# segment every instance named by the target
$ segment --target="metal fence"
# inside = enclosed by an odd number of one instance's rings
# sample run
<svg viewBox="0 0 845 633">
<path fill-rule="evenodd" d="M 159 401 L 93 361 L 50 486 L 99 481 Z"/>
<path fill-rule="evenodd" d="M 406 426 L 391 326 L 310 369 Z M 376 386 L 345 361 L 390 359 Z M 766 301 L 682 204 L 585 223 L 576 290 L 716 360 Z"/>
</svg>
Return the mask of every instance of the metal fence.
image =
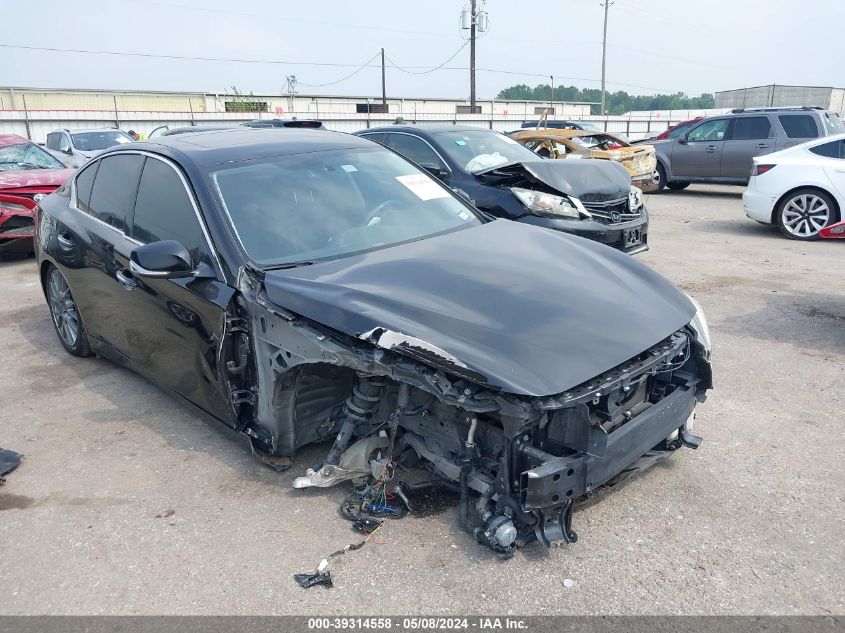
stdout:
<svg viewBox="0 0 845 633">
<path fill-rule="evenodd" d="M 45 142 L 47 133 L 57 129 L 85 129 L 105 127 L 118 127 L 124 130 L 133 130 L 148 136 L 155 128 L 165 125 L 172 127 L 199 125 L 233 125 L 258 118 L 269 119 L 274 115 L 266 113 L 161 112 L 102 110 L 0 110 L 0 134 L 17 134 L 38 143 Z M 353 132 L 361 129 L 392 124 L 401 116 L 406 123 L 420 125 L 463 125 L 504 132 L 518 129 L 526 119 L 497 114 L 465 114 L 423 113 L 417 112 L 381 114 L 371 113 L 323 112 L 320 119 L 328 129 L 343 132 Z M 682 110 L 645 113 L 633 113 L 621 116 L 583 116 L 571 119 L 591 124 L 601 130 L 624 135 L 633 140 L 656 135 L 677 123 L 702 114 L 704 112 Z M 285 117 L 313 118 L 314 114 L 290 112 Z"/>
</svg>

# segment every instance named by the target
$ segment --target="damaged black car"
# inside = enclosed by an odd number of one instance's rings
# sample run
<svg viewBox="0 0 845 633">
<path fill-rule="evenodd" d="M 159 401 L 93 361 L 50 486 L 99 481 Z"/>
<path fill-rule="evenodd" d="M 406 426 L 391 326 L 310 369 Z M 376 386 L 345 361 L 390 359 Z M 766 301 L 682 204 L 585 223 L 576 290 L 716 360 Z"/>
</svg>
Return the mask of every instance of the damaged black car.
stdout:
<svg viewBox="0 0 845 633">
<path fill-rule="evenodd" d="M 576 539 L 571 526 L 572 501 L 602 489 L 637 468 L 701 440 L 691 433 L 695 407 L 711 387 L 710 336 L 701 307 L 660 275 L 616 250 L 557 231 L 485 216 L 446 186 L 392 151 L 358 137 L 331 132 L 239 129 L 174 136 L 114 148 L 95 158 L 35 209 L 37 258 L 41 281 L 58 338 L 68 352 L 77 356 L 101 355 L 138 371 L 196 410 L 245 434 L 262 461 L 290 459 L 304 445 L 326 441 L 326 457 L 295 480 L 295 487 L 324 486 L 407 463 L 425 468 L 430 479 L 460 491 L 460 523 L 480 542 L 505 555 L 534 538 L 546 545 Z"/>
<path fill-rule="evenodd" d="M 447 125 L 418 127 L 398 125 L 359 131 L 355 134 L 387 146 L 437 177 L 450 187 L 469 198 L 476 207 L 494 216 L 570 233 L 608 245 L 631 255 L 648 250 L 648 215 L 641 190 L 632 185 L 630 175 L 618 162 L 586 159 L 561 161 L 545 160 L 508 136 L 492 131 L 470 127 Z"/>
</svg>

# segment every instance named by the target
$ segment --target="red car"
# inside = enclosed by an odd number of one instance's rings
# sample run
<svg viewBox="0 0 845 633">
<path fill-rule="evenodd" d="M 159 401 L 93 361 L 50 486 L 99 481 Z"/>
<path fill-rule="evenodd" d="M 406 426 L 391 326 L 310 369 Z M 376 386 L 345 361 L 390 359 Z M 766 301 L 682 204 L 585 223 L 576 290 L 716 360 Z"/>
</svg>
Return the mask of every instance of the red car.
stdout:
<svg viewBox="0 0 845 633">
<path fill-rule="evenodd" d="M 839 239 L 845 239 L 845 220 L 826 227 L 818 232 L 822 238 Z"/>
<path fill-rule="evenodd" d="M 656 141 L 671 140 L 687 131 L 694 125 L 701 121 L 705 117 L 698 117 L 681 122 L 669 128 L 657 136 L 639 140 L 634 142 L 634 144 L 649 144 Z"/>
<path fill-rule="evenodd" d="M 32 240 L 33 230 L 32 210 L 40 199 L 56 190 L 71 176 L 74 170 L 67 168 L 50 154 L 38 146 L 17 135 L 0 135 L 0 257 L 11 255 L 29 255 L 33 250 Z"/>
</svg>

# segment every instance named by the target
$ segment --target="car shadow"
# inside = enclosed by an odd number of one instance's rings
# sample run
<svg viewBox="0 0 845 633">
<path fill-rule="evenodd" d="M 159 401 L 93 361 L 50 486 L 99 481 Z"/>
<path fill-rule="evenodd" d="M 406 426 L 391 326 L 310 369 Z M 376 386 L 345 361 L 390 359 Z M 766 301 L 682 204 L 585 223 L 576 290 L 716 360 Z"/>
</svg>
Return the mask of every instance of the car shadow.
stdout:
<svg viewBox="0 0 845 633">
<path fill-rule="evenodd" d="M 708 198 L 741 199 L 745 188 L 743 187 L 736 187 L 736 191 L 732 191 L 723 189 L 716 189 L 702 188 L 702 186 L 692 185 L 686 189 L 674 191 L 667 188 L 657 192 L 653 192 L 646 195 L 689 197 Z"/>
</svg>

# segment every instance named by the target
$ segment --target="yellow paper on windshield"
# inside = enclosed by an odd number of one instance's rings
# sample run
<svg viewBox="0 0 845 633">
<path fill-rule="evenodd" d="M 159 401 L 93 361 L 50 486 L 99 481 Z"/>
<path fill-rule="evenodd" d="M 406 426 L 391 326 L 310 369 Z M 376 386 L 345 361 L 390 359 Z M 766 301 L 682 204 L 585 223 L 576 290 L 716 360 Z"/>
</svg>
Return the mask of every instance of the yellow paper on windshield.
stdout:
<svg viewBox="0 0 845 633">
<path fill-rule="evenodd" d="M 423 201 L 439 198 L 449 197 L 449 193 L 437 184 L 432 178 L 422 174 L 398 176 L 395 178 Z"/>
</svg>

